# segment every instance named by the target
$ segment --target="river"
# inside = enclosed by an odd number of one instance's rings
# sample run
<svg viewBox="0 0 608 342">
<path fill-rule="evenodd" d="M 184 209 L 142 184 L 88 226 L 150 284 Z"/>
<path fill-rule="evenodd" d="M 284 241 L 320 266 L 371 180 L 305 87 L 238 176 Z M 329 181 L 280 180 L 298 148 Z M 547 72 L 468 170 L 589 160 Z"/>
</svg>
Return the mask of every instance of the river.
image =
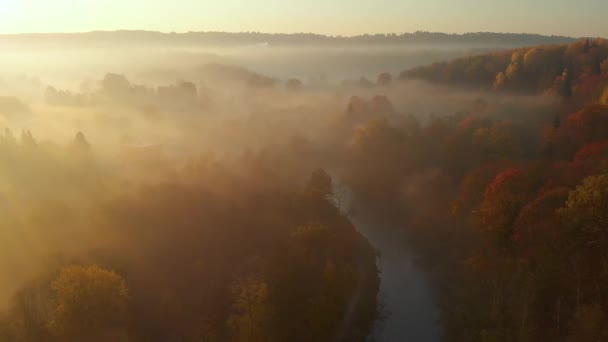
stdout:
<svg viewBox="0 0 608 342">
<path fill-rule="evenodd" d="M 376 322 L 373 335 L 368 340 L 376 342 L 431 342 L 440 341 L 441 337 L 440 314 L 438 304 L 427 278 L 414 262 L 413 254 L 406 248 L 403 233 L 381 220 L 372 219 L 359 214 L 351 215 L 351 219 L 356 228 L 380 253 L 377 263 L 381 273 L 379 300 L 382 306 L 383 317 Z"/>
</svg>

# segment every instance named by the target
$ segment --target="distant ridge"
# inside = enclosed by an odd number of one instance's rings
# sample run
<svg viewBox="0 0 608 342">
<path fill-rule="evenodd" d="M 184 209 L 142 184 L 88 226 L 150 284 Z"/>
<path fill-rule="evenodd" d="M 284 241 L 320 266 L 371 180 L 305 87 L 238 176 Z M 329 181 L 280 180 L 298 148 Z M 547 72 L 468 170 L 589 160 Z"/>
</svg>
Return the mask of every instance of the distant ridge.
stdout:
<svg viewBox="0 0 608 342">
<path fill-rule="evenodd" d="M 240 45 L 267 44 L 275 46 L 300 45 L 360 45 L 364 44 L 387 45 L 418 44 L 463 44 L 493 46 L 524 46 L 546 44 L 561 44 L 574 42 L 577 38 L 562 36 L 546 36 L 538 34 L 498 33 L 484 32 L 457 34 L 418 31 L 411 33 L 370 34 L 351 36 L 331 36 L 309 33 L 294 33 L 290 34 L 280 33 L 242 32 L 235 33 L 227 32 L 205 32 L 167 33 L 151 31 L 122 31 L 97 31 L 81 33 L 48 33 L 6 34 L 0 35 L 0 44 L 25 44 L 62 45 L 66 44 L 115 45 L 184 45 L 188 46 L 197 45 Z"/>
</svg>

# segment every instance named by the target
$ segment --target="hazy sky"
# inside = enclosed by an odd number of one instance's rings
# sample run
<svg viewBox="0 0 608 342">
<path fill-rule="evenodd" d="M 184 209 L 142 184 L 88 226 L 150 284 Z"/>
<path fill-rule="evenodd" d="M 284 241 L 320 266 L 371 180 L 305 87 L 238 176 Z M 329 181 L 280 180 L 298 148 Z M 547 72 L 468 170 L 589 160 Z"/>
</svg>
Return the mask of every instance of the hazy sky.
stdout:
<svg viewBox="0 0 608 342">
<path fill-rule="evenodd" d="M 0 0 L 0 33 L 32 32 L 68 32 L 98 30 L 135 29 L 182 32 L 215 30 L 222 31 L 307 32 L 348 35 L 363 33 L 392 32 L 407 32 L 419 30 L 450 32 L 488 31 L 501 32 L 526 32 L 578 36 L 599 36 L 608 37 L 608 0 L 391 0 L 168 0 Z"/>
</svg>

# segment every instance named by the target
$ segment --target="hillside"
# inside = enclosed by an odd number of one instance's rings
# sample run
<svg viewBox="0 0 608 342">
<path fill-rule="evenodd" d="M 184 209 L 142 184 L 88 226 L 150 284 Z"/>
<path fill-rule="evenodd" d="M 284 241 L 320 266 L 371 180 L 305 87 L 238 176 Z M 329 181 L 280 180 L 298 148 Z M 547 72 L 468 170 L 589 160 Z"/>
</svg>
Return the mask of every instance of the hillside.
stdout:
<svg viewBox="0 0 608 342">
<path fill-rule="evenodd" d="M 546 45 L 515 49 L 461 58 L 452 61 L 437 63 L 404 71 L 400 75 L 401 80 L 412 79 L 421 79 L 434 82 L 513 92 L 533 94 L 552 93 L 567 97 L 575 95 L 597 99 L 607 80 L 608 66 L 608 40 L 599 39 L 582 39 L 569 44 L 553 45 Z"/>
<path fill-rule="evenodd" d="M 435 101 L 454 101 L 447 89 L 478 97 L 467 111 L 447 106 L 441 116 L 432 116 L 426 121 L 398 122 L 371 109 L 367 114 L 375 119 L 363 125 L 355 136 L 352 163 L 349 168 L 351 185 L 362 200 L 377 206 L 377 212 L 398 222 L 404 235 L 422 256 L 422 263 L 436 275 L 436 285 L 440 290 L 446 341 L 608 341 L 608 301 L 605 295 L 608 288 L 608 228 L 608 41 L 584 39 L 567 45 L 546 45 L 468 57 L 408 70 L 400 74 L 403 81 L 420 79 L 441 85 L 430 97 Z"/>
</svg>

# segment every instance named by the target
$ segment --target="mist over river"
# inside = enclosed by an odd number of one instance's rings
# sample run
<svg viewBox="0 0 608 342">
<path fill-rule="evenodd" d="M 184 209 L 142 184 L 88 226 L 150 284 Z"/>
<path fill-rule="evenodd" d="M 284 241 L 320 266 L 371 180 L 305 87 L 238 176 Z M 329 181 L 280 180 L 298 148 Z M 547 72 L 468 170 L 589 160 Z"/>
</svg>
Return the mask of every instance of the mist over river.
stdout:
<svg viewBox="0 0 608 342">
<path fill-rule="evenodd" d="M 382 220 L 358 213 L 350 217 L 356 228 L 380 253 L 377 261 L 381 278 L 379 298 L 382 307 L 382 318 L 377 321 L 374 330 L 374 337 L 369 339 L 376 342 L 392 342 L 405 341 L 432 342 L 441 340 L 441 328 L 439 320 L 440 313 L 437 300 L 430 284 L 423 271 L 419 269 L 415 262 L 413 254 L 406 248 L 403 233 Z"/>
</svg>

